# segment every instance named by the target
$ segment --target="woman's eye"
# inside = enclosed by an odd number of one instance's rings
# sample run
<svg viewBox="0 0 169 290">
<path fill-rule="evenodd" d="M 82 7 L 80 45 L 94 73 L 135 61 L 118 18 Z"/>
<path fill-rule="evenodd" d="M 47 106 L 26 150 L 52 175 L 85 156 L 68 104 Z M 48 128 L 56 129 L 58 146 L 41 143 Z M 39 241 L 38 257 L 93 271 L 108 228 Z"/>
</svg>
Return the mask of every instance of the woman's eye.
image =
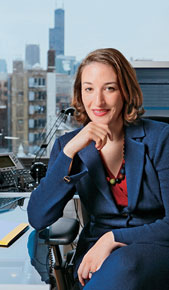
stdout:
<svg viewBox="0 0 169 290">
<path fill-rule="evenodd" d="M 115 91 L 115 88 L 113 87 L 106 87 L 106 90 L 109 91 Z"/>
<path fill-rule="evenodd" d="M 86 90 L 84 91 L 89 92 L 93 90 L 91 89 L 93 88 L 89 87 L 84 89 Z"/>
</svg>

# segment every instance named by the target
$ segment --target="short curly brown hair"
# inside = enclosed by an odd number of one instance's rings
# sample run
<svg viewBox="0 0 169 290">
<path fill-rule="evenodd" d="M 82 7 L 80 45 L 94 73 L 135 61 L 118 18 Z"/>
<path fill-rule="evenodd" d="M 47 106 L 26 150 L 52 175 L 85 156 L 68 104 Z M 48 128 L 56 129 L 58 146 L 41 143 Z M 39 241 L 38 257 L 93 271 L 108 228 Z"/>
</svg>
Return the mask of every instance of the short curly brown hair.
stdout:
<svg viewBox="0 0 169 290">
<path fill-rule="evenodd" d="M 107 64 L 112 66 L 117 76 L 118 83 L 121 93 L 124 98 L 124 103 L 123 114 L 124 122 L 127 124 L 132 123 L 138 119 L 144 112 L 142 105 L 143 101 L 143 97 L 141 89 L 139 85 L 136 77 L 136 73 L 134 69 L 120 51 L 113 48 L 104 48 L 102 49 L 98 49 L 88 54 L 82 62 L 78 68 L 74 84 L 74 91 L 72 103 L 76 110 L 75 117 L 78 122 L 85 124 L 87 124 L 90 120 L 86 112 L 82 101 L 81 88 L 81 77 L 84 67 L 89 64 L 93 62 L 97 62 Z"/>
</svg>

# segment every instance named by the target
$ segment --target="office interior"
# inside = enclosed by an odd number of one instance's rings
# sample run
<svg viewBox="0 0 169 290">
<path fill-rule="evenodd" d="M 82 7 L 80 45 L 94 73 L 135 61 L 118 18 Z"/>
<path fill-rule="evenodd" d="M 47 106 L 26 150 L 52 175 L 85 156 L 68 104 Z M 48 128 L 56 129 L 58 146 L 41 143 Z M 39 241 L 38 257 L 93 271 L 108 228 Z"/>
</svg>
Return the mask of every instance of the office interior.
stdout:
<svg viewBox="0 0 169 290">
<path fill-rule="evenodd" d="M 56 138 L 79 127 L 73 116 L 74 110 L 71 105 L 73 82 L 79 63 L 75 56 L 65 56 L 65 10 L 62 2 L 59 8 L 57 2 L 54 14 L 55 22 L 54 27 L 49 29 L 49 48 L 47 52 L 47 69 L 40 67 L 40 47 L 36 44 L 25 45 L 25 60 L 15 59 L 12 65 L 12 73 L 8 73 L 5 61 L 0 57 L 0 216 L 1 234 L 0 243 L 3 238 L 3 229 L 5 234 L 9 226 L 9 231 L 22 223 L 28 224 L 27 228 L 6 246 L 0 244 L 0 290 L 12 289 L 37 290 L 49 289 L 57 290 L 56 284 L 51 285 L 50 274 L 53 269 L 54 264 L 49 256 L 49 246 L 28 223 L 27 212 L 27 206 L 31 193 L 38 185 L 46 173 L 52 147 Z M 130 59 L 130 63 L 135 69 L 138 81 L 142 90 L 144 99 L 145 117 L 160 118 L 165 117 L 169 118 L 169 61 L 156 61 L 149 59 Z M 82 209 L 77 193 L 67 205 L 64 211 L 64 217 L 79 219 L 83 223 Z M 63 258 L 72 245 L 59 247 Z M 76 239 L 73 246 L 76 247 Z"/>
</svg>

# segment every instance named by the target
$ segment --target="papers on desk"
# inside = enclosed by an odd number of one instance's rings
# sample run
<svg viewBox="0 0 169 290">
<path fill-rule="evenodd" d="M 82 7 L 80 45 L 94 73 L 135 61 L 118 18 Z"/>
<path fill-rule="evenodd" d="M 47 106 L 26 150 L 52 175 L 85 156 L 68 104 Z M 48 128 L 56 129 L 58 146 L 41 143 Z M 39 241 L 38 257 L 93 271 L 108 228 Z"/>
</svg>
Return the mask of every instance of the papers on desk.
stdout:
<svg viewBox="0 0 169 290">
<path fill-rule="evenodd" d="M 28 230 L 29 226 L 29 224 L 27 223 L 21 223 L 6 221 L 0 221 L 0 247 L 7 247 L 9 246 L 17 239 L 26 231 Z"/>
</svg>

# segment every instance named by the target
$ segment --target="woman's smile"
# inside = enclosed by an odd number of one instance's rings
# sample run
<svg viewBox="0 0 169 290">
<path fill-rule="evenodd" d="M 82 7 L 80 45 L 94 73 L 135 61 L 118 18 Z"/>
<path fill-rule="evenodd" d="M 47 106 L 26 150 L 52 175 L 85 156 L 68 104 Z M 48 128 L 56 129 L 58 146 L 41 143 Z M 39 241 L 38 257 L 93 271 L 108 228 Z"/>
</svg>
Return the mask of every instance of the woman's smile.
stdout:
<svg viewBox="0 0 169 290">
<path fill-rule="evenodd" d="M 104 116 L 111 110 L 105 109 L 92 109 L 94 115 L 100 117 Z"/>
</svg>

